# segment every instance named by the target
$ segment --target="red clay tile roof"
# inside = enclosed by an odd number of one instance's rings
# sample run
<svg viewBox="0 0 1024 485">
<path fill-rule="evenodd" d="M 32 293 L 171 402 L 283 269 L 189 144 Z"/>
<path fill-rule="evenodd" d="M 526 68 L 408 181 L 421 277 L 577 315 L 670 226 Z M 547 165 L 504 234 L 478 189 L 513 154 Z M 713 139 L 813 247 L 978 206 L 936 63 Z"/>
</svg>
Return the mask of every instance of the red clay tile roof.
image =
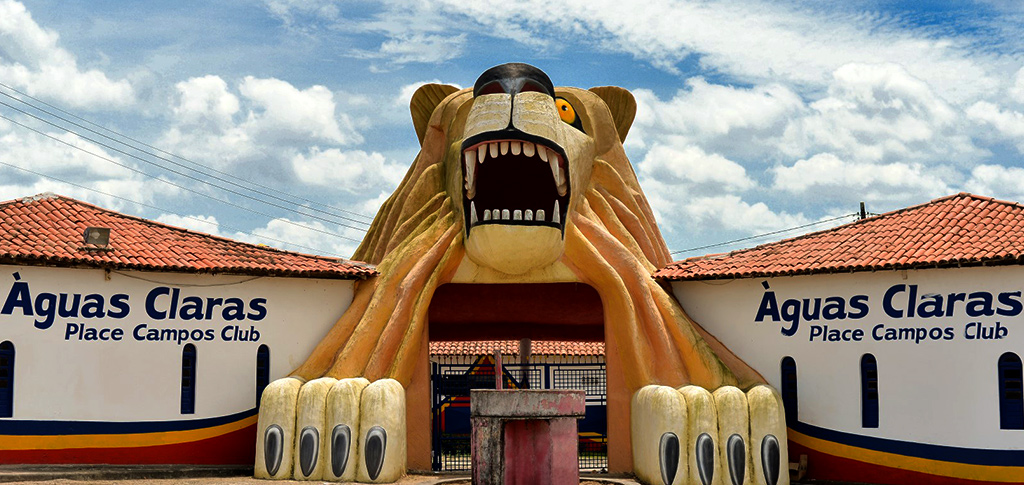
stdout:
<svg viewBox="0 0 1024 485">
<path fill-rule="evenodd" d="M 375 275 L 376 271 L 372 266 L 357 262 L 295 253 L 244 243 L 178 228 L 108 210 L 67 197 L 48 193 L 0 203 L 0 263 L 201 273 L 220 273 L 341 279 L 362 279 Z M 87 227 L 105 227 L 110 229 L 109 243 L 106 249 L 84 243 L 83 234 Z"/>
<path fill-rule="evenodd" d="M 519 341 L 507 340 L 509 341 L 430 341 L 429 346 L 429 354 L 434 355 L 491 355 L 499 348 L 504 355 L 518 354 L 519 348 Z M 531 346 L 531 355 L 604 355 L 605 347 L 603 342 L 549 341 L 532 341 Z"/>
<path fill-rule="evenodd" d="M 730 253 L 691 258 L 672 263 L 656 272 L 653 277 L 667 281 L 745 278 L 788 275 L 991 264 L 1024 264 L 1024 205 L 963 193 L 933 200 L 927 203 L 868 218 L 830 229 Z"/>
</svg>

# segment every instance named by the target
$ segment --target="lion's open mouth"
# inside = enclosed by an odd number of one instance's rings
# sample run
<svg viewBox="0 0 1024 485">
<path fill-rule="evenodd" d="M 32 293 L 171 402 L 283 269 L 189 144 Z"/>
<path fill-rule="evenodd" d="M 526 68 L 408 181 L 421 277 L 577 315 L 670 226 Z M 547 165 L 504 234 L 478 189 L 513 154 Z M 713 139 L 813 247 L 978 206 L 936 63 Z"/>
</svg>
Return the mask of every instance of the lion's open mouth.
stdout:
<svg viewBox="0 0 1024 485">
<path fill-rule="evenodd" d="M 563 231 L 570 198 L 570 189 L 565 152 L 559 145 L 543 138 L 514 130 L 477 134 L 462 143 L 462 164 L 464 177 L 463 200 L 467 231 L 477 225 L 495 224 L 549 226 Z"/>
</svg>

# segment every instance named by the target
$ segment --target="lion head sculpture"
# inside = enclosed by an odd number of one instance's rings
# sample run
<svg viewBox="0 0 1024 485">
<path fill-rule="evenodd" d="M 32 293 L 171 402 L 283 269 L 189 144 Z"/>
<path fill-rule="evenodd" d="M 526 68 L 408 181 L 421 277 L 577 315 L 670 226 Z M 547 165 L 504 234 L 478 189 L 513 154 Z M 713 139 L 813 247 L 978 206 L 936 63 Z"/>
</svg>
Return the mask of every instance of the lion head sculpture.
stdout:
<svg viewBox="0 0 1024 485">
<path fill-rule="evenodd" d="M 395 193 L 382 205 L 368 233 L 352 258 L 377 265 L 380 276 L 357 284 L 355 296 L 349 308 L 293 376 L 299 379 L 364 377 L 373 380 L 391 378 L 407 388 L 425 366 L 429 306 L 437 287 L 448 283 L 501 284 L 583 283 L 597 291 L 603 307 L 609 404 L 609 440 L 629 438 L 629 398 L 641 387 L 654 383 L 673 387 L 693 384 L 711 389 L 729 385 L 747 387 L 764 380 L 688 318 L 671 294 L 650 276 L 656 269 L 670 262 L 670 255 L 623 147 L 637 107 L 629 91 L 616 87 L 579 88 L 555 87 L 543 71 L 525 64 L 504 64 L 485 71 L 470 90 L 432 83 L 418 88 L 411 101 L 411 113 L 421 149 Z"/>
</svg>

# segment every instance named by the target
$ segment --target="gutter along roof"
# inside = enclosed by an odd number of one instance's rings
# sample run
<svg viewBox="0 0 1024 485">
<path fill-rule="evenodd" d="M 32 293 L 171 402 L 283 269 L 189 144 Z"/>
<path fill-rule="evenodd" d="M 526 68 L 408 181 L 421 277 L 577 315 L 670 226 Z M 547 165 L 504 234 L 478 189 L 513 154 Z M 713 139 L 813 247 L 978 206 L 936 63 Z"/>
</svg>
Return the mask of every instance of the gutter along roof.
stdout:
<svg viewBox="0 0 1024 485">
<path fill-rule="evenodd" d="M 730 253 L 690 258 L 672 263 L 656 272 L 653 277 L 665 281 L 728 279 L 828 273 L 1006 264 L 1024 264 L 1024 205 L 966 193 L 959 193 L 914 206 L 867 218 L 833 228 Z"/>
<path fill-rule="evenodd" d="M 195 273 L 221 273 L 249 275 L 341 279 L 364 279 L 378 274 L 373 266 L 360 262 L 295 253 L 191 231 L 108 210 L 70 198 L 53 194 L 43 194 L 0 203 L 0 263 L 50 266 Z M 83 235 L 87 227 L 110 228 L 109 245 L 86 244 Z"/>
</svg>

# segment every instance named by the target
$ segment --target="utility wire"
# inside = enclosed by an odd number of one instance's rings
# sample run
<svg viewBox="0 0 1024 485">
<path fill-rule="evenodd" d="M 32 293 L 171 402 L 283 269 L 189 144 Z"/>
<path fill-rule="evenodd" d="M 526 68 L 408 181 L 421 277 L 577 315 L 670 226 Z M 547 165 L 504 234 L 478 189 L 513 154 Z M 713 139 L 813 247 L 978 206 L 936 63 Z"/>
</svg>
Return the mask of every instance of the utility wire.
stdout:
<svg viewBox="0 0 1024 485">
<path fill-rule="evenodd" d="M 271 219 L 279 219 L 272 215 L 239 205 L 189 188 L 173 182 L 155 176 L 121 163 L 109 158 L 87 150 L 26 125 L 6 116 L 0 114 L 0 119 L 4 119 L 10 122 L 69 147 L 83 152 L 141 175 L 145 176 L 174 187 L 233 207 Z M 348 240 L 358 243 L 362 241 L 344 235 L 326 231 L 284 219 L 279 220 L 288 224 L 308 230 Z M 358 230 L 362 229 L 352 228 Z"/>
<path fill-rule="evenodd" d="M 729 241 L 692 248 L 681 250 L 673 251 L 669 254 L 675 254 L 717 247 L 773 235 L 814 226 L 854 216 L 859 216 L 859 213 L 851 213 L 828 219 L 818 221 L 802 225 L 756 235 L 746 237 Z"/>
<path fill-rule="evenodd" d="M 218 174 L 271 192 L 275 192 L 303 202 L 335 210 L 371 221 L 372 217 L 356 212 L 325 204 L 295 195 L 252 181 L 241 178 L 229 173 L 205 166 L 199 163 L 107 128 L 48 103 L 0 82 L 0 86 L 55 110 L 112 134 L 161 153 L 168 156 L 173 157 Z M 195 171 L 204 175 L 241 188 L 287 203 L 294 204 L 295 202 L 278 197 L 210 174 L 198 169 L 185 166 L 167 158 L 147 151 L 109 136 L 36 106 L 24 100 L 0 91 L 0 94 L 34 109 L 105 138 L 180 167 Z M 368 225 L 368 222 L 351 219 L 346 217 L 310 207 L 312 210 L 344 219 L 356 223 Z"/>
<path fill-rule="evenodd" d="M 297 213 L 311 218 L 363 232 L 367 230 L 365 229 L 322 217 L 263 200 L 241 192 L 214 184 L 200 178 L 169 168 L 102 142 L 74 132 L 57 124 L 4 102 L 0 100 L 0 106 L 4 106 L 83 139 L 110 150 L 135 159 L 147 164 L 152 165 L 172 173 L 196 182 L 214 187 L 231 194 L 287 211 Z M 99 157 L 109 162 L 126 168 L 130 168 L 105 157 Z M 136 171 L 145 175 L 150 176 L 158 180 L 163 180 L 140 171 Z M 4 117 L 4 119 L 15 122 L 9 118 Z M 18 123 L 19 125 L 27 128 L 26 125 Z M 33 130 L 39 133 L 44 134 L 40 131 Z"/>
<path fill-rule="evenodd" d="M 0 160 L 0 164 L 42 177 L 85 190 L 117 199 L 165 213 L 175 214 L 180 217 L 194 221 L 259 238 L 270 240 L 287 245 L 312 251 L 314 255 L 318 252 L 324 253 L 319 249 L 290 242 L 266 236 L 254 234 L 240 229 L 190 216 L 183 215 L 169 210 L 102 191 L 56 177 L 35 171 L 9 163 Z M 326 252 L 326 254 L 337 256 L 345 259 L 341 254 Z"/>
</svg>

